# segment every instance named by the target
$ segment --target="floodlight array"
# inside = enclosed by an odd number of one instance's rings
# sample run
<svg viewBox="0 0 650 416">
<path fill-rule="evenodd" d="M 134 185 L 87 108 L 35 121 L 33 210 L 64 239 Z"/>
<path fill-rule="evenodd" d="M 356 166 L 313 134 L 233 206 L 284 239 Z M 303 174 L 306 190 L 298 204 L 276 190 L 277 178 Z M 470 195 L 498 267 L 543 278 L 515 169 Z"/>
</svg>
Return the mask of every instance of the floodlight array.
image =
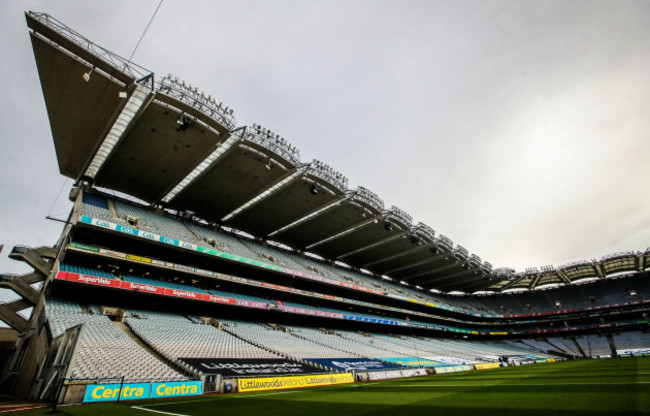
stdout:
<svg viewBox="0 0 650 416">
<path fill-rule="evenodd" d="M 295 166 L 300 165 L 300 152 L 296 147 L 291 145 L 286 139 L 268 129 L 256 124 L 253 124 L 247 128 L 243 137 L 244 139 L 255 143 L 277 154 L 290 162 Z"/>
<path fill-rule="evenodd" d="M 469 257 L 469 253 L 467 249 L 462 246 L 458 245 L 457 245 L 455 249 L 453 251 L 455 255 L 459 255 L 465 258 L 467 258 Z"/>
<path fill-rule="evenodd" d="M 453 241 L 447 237 L 443 235 L 439 235 L 438 238 L 438 243 L 449 250 L 453 250 Z"/>
<path fill-rule="evenodd" d="M 384 201 L 378 195 L 364 187 L 358 186 L 356 191 L 353 196 L 353 199 L 364 202 L 366 204 L 374 208 L 379 212 L 383 211 L 384 205 Z"/>
<path fill-rule="evenodd" d="M 512 279 L 516 274 L 515 269 L 506 267 L 502 267 L 504 268 L 498 268 L 493 270 L 494 275 L 498 278 L 503 279 Z"/>
<path fill-rule="evenodd" d="M 403 210 L 395 206 L 392 206 L 387 215 L 389 218 L 393 218 L 397 220 L 403 224 L 409 226 L 411 226 L 413 220 L 411 215 L 407 213 Z"/>
<path fill-rule="evenodd" d="M 634 257 L 637 255 L 633 252 L 617 252 L 619 253 L 615 253 L 603 256 L 600 261 L 605 261 L 623 257 L 630 257 L 630 256 Z"/>
<path fill-rule="evenodd" d="M 470 263 L 471 263 L 478 267 L 479 266 L 481 265 L 482 261 L 482 260 L 479 256 L 475 254 L 471 254 L 470 258 L 469 259 Z"/>
<path fill-rule="evenodd" d="M 413 231 L 425 236 L 426 237 L 431 241 L 435 241 L 435 231 L 429 226 L 421 222 L 420 222 L 414 227 Z"/>
<path fill-rule="evenodd" d="M 348 186 L 348 178 L 343 175 L 328 165 L 322 162 L 317 160 L 313 160 L 313 162 L 308 166 L 307 173 L 313 176 L 315 176 L 325 181 L 334 186 L 338 189 L 342 191 L 346 191 Z"/>
<path fill-rule="evenodd" d="M 592 261 L 582 260 L 578 260 L 580 261 L 575 261 L 567 263 L 558 267 L 560 268 L 558 269 L 562 270 L 574 267 L 586 266 L 593 267 L 594 263 Z"/>
<path fill-rule="evenodd" d="M 233 109 L 229 108 L 210 95 L 206 95 L 195 86 L 169 74 L 161 79 L 157 84 L 158 92 L 163 93 L 184 103 L 231 129 L 235 127 L 236 121 L 233 115 Z"/>
</svg>

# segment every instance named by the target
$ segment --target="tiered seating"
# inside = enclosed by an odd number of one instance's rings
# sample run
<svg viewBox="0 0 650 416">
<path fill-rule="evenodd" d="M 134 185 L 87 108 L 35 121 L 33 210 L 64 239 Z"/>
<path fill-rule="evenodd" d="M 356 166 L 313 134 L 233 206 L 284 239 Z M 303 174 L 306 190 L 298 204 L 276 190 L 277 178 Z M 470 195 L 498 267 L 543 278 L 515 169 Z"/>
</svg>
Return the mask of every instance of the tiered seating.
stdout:
<svg viewBox="0 0 650 416">
<path fill-rule="evenodd" d="M 289 332 L 275 329 L 271 326 L 246 322 L 229 320 L 220 320 L 221 323 L 226 325 L 227 330 L 233 332 L 238 336 L 251 342 L 263 345 L 286 356 L 302 359 L 311 358 L 332 358 L 353 357 L 358 356 L 337 349 L 334 347 L 322 345 L 309 340 L 294 336 Z"/>
<path fill-rule="evenodd" d="M 120 329 L 107 316 L 83 314 L 79 305 L 48 298 L 47 303 L 47 313 L 54 336 L 60 335 L 68 328 L 81 324 L 85 324 L 81 337 L 78 343 L 70 378 L 94 378 L 125 377 L 125 381 L 148 380 L 166 381 L 171 380 L 186 380 L 187 378 L 169 367 L 148 353 L 139 346 Z"/>
<path fill-rule="evenodd" d="M 144 340 L 157 352 L 182 366 L 181 358 L 280 358 L 280 356 L 249 343 L 211 325 L 206 325 L 176 314 L 145 311 L 129 311 L 125 320 L 135 333 Z"/>
<path fill-rule="evenodd" d="M 633 332 L 622 333 L 613 335 L 614 342 L 617 350 L 617 353 L 621 353 L 626 350 L 645 349 L 650 349 L 650 333 L 637 331 L 631 331 Z"/>
<path fill-rule="evenodd" d="M 271 263 L 283 267 L 309 274 L 314 274 L 313 271 L 305 267 L 296 260 L 298 256 L 285 253 L 283 251 L 269 247 L 262 246 L 251 241 L 243 243 L 252 251 L 255 252 L 257 256 L 263 258 L 265 262 Z"/>
<path fill-rule="evenodd" d="M 196 239 L 184 225 L 181 221 L 162 215 L 158 215 L 146 209 L 118 201 L 114 201 L 114 205 L 119 219 L 124 220 L 130 216 L 138 218 L 138 223 L 136 227 L 140 229 L 144 229 L 158 234 L 193 243 L 199 243 Z"/>
<path fill-rule="evenodd" d="M 581 285 L 587 297 L 588 298 L 594 298 L 594 304 L 612 304 L 630 301 L 633 300 L 628 293 L 623 292 L 622 286 L 619 286 L 619 280 L 611 280 L 613 281 L 601 282 L 599 284 Z"/>
<path fill-rule="evenodd" d="M 421 339 L 413 337 L 402 337 L 396 338 L 383 336 L 385 341 L 391 343 L 402 346 L 406 350 L 402 350 L 403 353 L 422 357 L 450 357 L 470 363 L 473 362 L 496 361 L 497 357 L 513 355 L 532 355 L 549 356 L 543 352 L 528 346 L 501 341 L 500 342 L 440 339 Z"/>
<path fill-rule="evenodd" d="M 521 340 L 521 343 L 530 347 L 538 351 L 556 350 L 560 349 L 560 352 L 565 352 L 563 347 L 559 346 L 556 346 L 559 348 L 553 348 L 551 345 L 544 341 L 533 339 L 524 339 L 526 340 Z"/>
<path fill-rule="evenodd" d="M 587 356 L 610 356 L 612 353 L 610 346 L 607 340 L 604 336 L 594 335 L 577 336 L 576 338 L 578 342 Z"/>
<path fill-rule="evenodd" d="M 578 357 L 582 356 L 582 355 L 575 345 L 571 339 L 559 337 L 552 337 L 548 338 L 549 342 L 556 346 L 560 348 L 565 352 L 571 355 Z"/>
<path fill-rule="evenodd" d="M 223 234 L 191 222 L 187 222 L 186 225 L 198 238 L 202 240 L 202 245 L 206 245 L 206 242 L 210 240 L 214 240 L 216 249 L 225 252 L 247 258 L 264 262 L 268 262 L 268 261 L 259 256 L 238 239 L 228 234 Z"/>
<path fill-rule="evenodd" d="M 79 266 L 72 264 L 65 263 L 61 263 L 60 268 L 61 271 L 87 275 L 101 277 L 111 279 L 115 279 L 114 275 L 104 270 L 98 269 Z"/>
<path fill-rule="evenodd" d="M 88 216 L 95 218 L 102 219 L 111 219 L 112 215 L 109 208 L 108 201 L 104 196 L 96 194 L 88 193 L 84 192 L 82 197 L 83 207 L 83 213 Z"/>
<path fill-rule="evenodd" d="M 356 333 L 348 331 L 332 331 L 332 334 L 328 334 L 322 331 L 314 329 L 302 327 L 292 327 L 289 328 L 295 335 L 306 338 L 318 344 L 330 346 L 340 351 L 344 351 L 351 356 L 372 358 L 381 357 L 393 357 L 402 355 L 394 351 L 388 351 L 381 345 L 373 344 L 373 339 L 365 339 L 360 342 Z M 337 358 L 343 358 L 348 355 L 336 357 Z M 308 357 L 311 358 L 319 358 L 317 357 Z"/>
</svg>

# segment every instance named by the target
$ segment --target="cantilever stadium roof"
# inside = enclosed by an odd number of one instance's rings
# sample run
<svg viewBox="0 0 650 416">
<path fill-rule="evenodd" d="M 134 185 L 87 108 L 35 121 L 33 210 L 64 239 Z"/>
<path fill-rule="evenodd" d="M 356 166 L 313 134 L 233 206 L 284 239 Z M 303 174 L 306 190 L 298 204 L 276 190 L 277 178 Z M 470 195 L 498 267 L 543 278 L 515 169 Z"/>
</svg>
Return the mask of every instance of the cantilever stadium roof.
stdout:
<svg viewBox="0 0 650 416">
<path fill-rule="evenodd" d="M 302 161 L 298 150 L 279 135 L 260 126 L 237 127 L 232 110 L 196 88 L 170 76 L 162 78 L 100 47 L 46 14 L 29 12 L 26 16 L 51 127 L 61 175 L 100 187 L 119 191 L 147 202 L 183 211 L 192 211 L 200 218 L 339 261 L 427 289 L 474 291 L 491 287 L 503 289 L 554 283 L 568 283 L 574 280 L 569 273 L 553 270 L 534 273 L 530 276 L 493 273 L 491 265 L 421 223 L 414 224 L 410 215 L 396 207 L 386 207 L 379 196 L 364 188 L 348 189 L 348 180 L 343 174 L 318 161 Z M 642 270 L 645 256 L 629 253 L 632 262 L 629 270 Z M 594 277 L 605 277 L 599 267 L 594 265 Z"/>
</svg>

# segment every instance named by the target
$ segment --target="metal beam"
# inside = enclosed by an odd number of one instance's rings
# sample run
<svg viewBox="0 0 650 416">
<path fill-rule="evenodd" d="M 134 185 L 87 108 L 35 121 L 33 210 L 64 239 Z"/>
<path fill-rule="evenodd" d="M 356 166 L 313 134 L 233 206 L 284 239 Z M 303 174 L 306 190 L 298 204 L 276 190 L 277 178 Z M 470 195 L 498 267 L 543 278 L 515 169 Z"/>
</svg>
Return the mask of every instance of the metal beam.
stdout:
<svg viewBox="0 0 650 416">
<path fill-rule="evenodd" d="M 29 321 L 20 315 L 8 304 L 0 304 L 0 320 L 1 320 L 21 334 L 27 332 L 29 329 Z"/>
<path fill-rule="evenodd" d="M 253 198 L 233 211 L 222 218 L 221 221 L 225 222 L 231 219 L 237 215 L 255 205 L 296 180 L 300 177 L 304 175 L 308 165 L 305 165 L 300 167 L 290 174 L 263 191 Z"/>
<path fill-rule="evenodd" d="M 393 273 L 411 268 L 419 266 L 423 264 L 430 263 L 436 261 L 441 257 L 450 255 L 448 254 L 450 253 L 439 253 L 425 260 L 414 263 L 395 269 L 390 270 L 383 274 L 390 275 L 388 274 Z"/>
<path fill-rule="evenodd" d="M 384 214 L 378 214 L 377 216 L 373 217 L 366 221 L 356 225 L 343 231 L 321 240 L 317 242 L 306 247 L 307 250 L 311 250 L 313 248 L 344 236 L 353 232 L 370 224 L 375 223 L 384 218 Z"/>
<path fill-rule="evenodd" d="M 428 250 L 437 246 L 434 244 L 429 244 L 427 245 L 414 247 L 414 248 L 401 252 L 395 254 L 391 256 L 383 258 L 380 260 L 369 263 L 362 265 L 363 268 L 368 268 L 369 266 L 373 266 L 404 256 L 408 255 L 420 250 Z"/>
<path fill-rule="evenodd" d="M 359 253 L 372 248 L 392 241 L 396 239 L 401 238 L 411 232 L 409 230 L 405 230 L 405 231 L 370 244 L 368 245 L 337 257 L 337 260 L 340 260 L 352 255 Z"/>
</svg>

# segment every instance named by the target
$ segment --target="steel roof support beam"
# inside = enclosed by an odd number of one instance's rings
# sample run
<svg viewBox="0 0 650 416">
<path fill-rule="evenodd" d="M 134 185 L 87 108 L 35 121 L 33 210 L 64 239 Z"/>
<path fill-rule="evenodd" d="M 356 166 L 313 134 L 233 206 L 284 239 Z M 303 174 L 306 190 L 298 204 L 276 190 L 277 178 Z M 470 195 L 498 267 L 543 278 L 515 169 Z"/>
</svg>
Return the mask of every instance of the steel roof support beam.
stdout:
<svg viewBox="0 0 650 416">
<path fill-rule="evenodd" d="M 383 274 L 390 275 L 391 272 L 392 273 L 418 266 L 428 263 L 436 261 L 441 257 L 450 255 L 450 253 L 439 253 L 427 259 L 405 266 L 395 269 L 390 270 Z"/>
<path fill-rule="evenodd" d="M 338 206 L 342 203 L 350 199 L 351 195 L 347 194 L 338 198 L 334 201 L 328 205 L 324 207 L 315 209 L 315 210 L 301 218 L 269 234 L 269 237 L 272 237 L 297 226 L 311 219 L 332 209 Z"/>
<path fill-rule="evenodd" d="M 220 145 L 200 163 L 184 178 L 170 191 L 160 200 L 164 203 L 168 203 L 179 194 L 204 173 L 206 172 L 220 160 L 228 150 L 242 139 L 238 135 L 232 134 L 225 142 Z"/>
<path fill-rule="evenodd" d="M 443 271 L 457 267 L 461 265 L 461 262 L 453 262 L 455 263 L 448 264 L 437 268 L 432 270 L 429 270 L 425 272 L 418 273 L 414 275 L 407 276 L 401 279 L 402 280 L 412 279 L 423 276 L 430 275 Z"/>
<path fill-rule="evenodd" d="M 362 265 L 363 268 L 368 268 L 368 266 L 373 266 L 401 257 L 408 255 L 420 250 L 428 250 L 437 246 L 434 244 L 427 244 L 427 245 L 415 247 L 411 249 L 398 253 L 388 257 L 383 258 L 380 260 Z"/>
<path fill-rule="evenodd" d="M 396 239 L 400 238 L 409 233 L 409 229 L 398 234 L 381 240 L 350 252 L 337 257 L 337 260 L 343 259 L 347 257 L 367 250 L 392 241 Z"/>
<path fill-rule="evenodd" d="M 472 269 L 467 269 L 469 270 L 464 270 L 437 278 L 428 274 L 424 275 L 414 278 L 414 284 L 421 284 L 429 280 L 434 281 L 438 284 L 441 282 L 449 281 L 457 284 L 457 277 L 476 272 L 476 270 Z"/>
<path fill-rule="evenodd" d="M 225 222 L 240 214 L 242 212 L 250 208 L 296 180 L 300 177 L 304 175 L 308 165 L 304 165 L 296 170 L 291 174 L 260 193 L 252 199 L 222 218 L 221 221 Z"/>
<path fill-rule="evenodd" d="M 99 147 L 90 163 L 85 170 L 83 176 L 94 180 L 105 163 L 109 158 L 115 148 L 136 119 L 136 115 L 142 111 L 151 101 L 153 97 L 151 89 L 140 84 L 136 84 L 136 87 L 122 110 L 118 116 Z"/>
<path fill-rule="evenodd" d="M 321 240 L 317 242 L 306 247 L 307 250 L 311 250 L 313 248 L 339 238 L 343 236 L 351 233 L 370 224 L 375 223 L 384 218 L 384 214 L 379 214 L 379 215 L 343 231 Z"/>
</svg>

